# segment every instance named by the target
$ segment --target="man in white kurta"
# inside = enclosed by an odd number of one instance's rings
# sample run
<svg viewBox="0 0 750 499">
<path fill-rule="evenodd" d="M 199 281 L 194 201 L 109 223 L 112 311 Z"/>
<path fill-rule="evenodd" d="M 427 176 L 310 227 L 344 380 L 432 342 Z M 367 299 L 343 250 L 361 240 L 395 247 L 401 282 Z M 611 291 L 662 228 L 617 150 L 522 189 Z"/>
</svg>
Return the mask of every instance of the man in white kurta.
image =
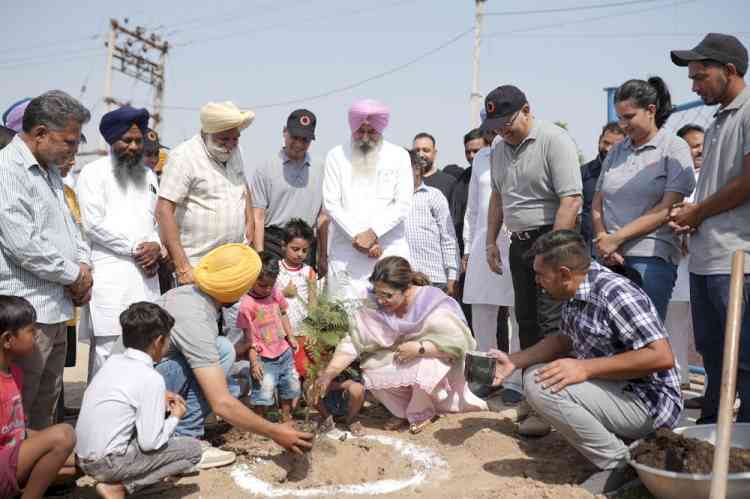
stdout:
<svg viewBox="0 0 750 499">
<path fill-rule="evenodd" d="M 117 339 L 121 334 L 119 316 L 132 302 L 153 301 L 159 296 L 158 268 L 161 250 L 154 212 L 158 193 L 156 176 L 143 162 L 143 141 L 149 117 L 147 110 L 124 107 L 103 116 L 100 130 L 111 147 L 111 155 L 86 165 L 76 183 L 84 233 L 92 248 L 92 263 L 95 280 L 90 303 L 82 310 L 81 337 L 90 339 L 89 382 L 109 356 Z"/>
<path fill-rule="evenodd" d="M 325 165 L 323 189 L 323 202 L 325 210 L 332 221 L 328 238 L 328 276 L 330 288 L 336 296 L 354 299 L 364 297 L 368 286 L 368 279 L 378 258 L 395 255 L 409 259 L 409 249 L 405 234 L 405 220 L 410 210 L 413 188 L 413 183 L 409 155 L 405 149 L 383 140 L 382 133 L 388 124 L 389 112 L 384 105 L 376 101 L 366 99 L 355 103 L 349 111 L 349 122 L 352 133 L 350 142 L 336 147 L 328 153 Z"/>
</svg>

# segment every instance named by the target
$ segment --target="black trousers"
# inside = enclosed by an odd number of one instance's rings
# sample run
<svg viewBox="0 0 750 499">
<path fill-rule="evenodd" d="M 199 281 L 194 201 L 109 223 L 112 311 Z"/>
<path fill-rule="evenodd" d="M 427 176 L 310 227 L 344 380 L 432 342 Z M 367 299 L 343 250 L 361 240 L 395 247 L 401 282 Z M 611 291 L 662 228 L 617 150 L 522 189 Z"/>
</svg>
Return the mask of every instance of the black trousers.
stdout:
<svg viewBox="0 0 750 499">
<path fill-rule="evenodd" d="M 525 254 L 533 245 L 535 240 L 544 233 L 540 232 L 536 236 L 526 240 L 511 238 L 509 256 L 515 299 L 515 311 L 519 329 L 520 348 L 525 349 L 534 345 L 544 337 L 559 332 L 561 312 L 563 302 L 550 298 L 536 282 L 533 267 L 533 260 L 525 258 Z"/>
</svg>

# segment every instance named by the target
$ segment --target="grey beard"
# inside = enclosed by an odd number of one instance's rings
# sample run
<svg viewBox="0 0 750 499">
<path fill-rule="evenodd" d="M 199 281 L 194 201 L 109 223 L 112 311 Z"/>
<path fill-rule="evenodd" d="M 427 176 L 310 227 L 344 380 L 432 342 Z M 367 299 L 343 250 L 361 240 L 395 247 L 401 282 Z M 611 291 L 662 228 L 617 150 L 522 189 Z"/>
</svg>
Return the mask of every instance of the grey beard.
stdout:
<svg viewBox="0 0 750 499">
<path fill-rule="evenodd" d="M 124 189 L 131 183 L 137 186 L 143 185 L 145 180 L 146 172 L 143 161 L 143 156 L 141 155 L 131 160 L 119 157 L 112 152 L 111 157 L 115 178 L 119 186 Z"/>
</svg>

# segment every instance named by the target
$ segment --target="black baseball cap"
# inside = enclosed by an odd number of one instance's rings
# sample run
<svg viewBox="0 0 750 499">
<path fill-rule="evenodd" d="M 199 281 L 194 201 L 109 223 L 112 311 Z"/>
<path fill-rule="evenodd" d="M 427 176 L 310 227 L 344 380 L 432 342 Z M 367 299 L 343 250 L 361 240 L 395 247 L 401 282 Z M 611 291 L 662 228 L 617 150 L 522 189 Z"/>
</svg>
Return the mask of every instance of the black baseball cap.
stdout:
<svg viewBox="0 0 750 499">
<path fill-rule="evenodd" d="M 527 103 L 527 99 L 524 93 L 518 88 L 512 85 L 503 85 L 490 92 L 485 99 L 485 106 L 486 116 L 480 128 L 482 132 L 498 129 L 508 121 L 512 115 L 518 111 Z"/>
<path fill-rule="evenodd" d="M 683 67 L 694 61 L 713 60 L 717 61 L 723 64 L 733 64 L 740 75 L 744 75 L 748 67 L 748 53 L 746 47 L 735 37 L 731 35 L 716 33 L 709 33 L 698 45 L 691 50 L 674 50 L 670 52 L 671 58 L 674 64 Z"/>
<path fill-rule="evenodd" d="M 304 109 L 299 109 L 294 111 L 289 115 L 286 128 L 289 134 L 293 136 L 307 138 L 314 140 L 315 138 L 316 117 L 311 111 Z"/>
<path fill-rule="evenodd" d="M 155 151 L 158 152 L 161 146 L 158 134 L 155 130 L 149 128 L 146 133 L 143 139 L 144 150 L 151 152 Z"/>
</svg>

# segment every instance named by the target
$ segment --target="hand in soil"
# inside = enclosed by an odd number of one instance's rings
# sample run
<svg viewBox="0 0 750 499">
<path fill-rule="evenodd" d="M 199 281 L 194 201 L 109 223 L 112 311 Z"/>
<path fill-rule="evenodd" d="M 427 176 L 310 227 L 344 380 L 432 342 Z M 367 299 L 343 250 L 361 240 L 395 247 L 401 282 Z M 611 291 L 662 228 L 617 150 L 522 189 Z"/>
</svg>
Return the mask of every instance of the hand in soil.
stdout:
<svg viewBox="0 0 750 499">
<path fill-rule="evenodd" d="M 310 449 L 312 445 L 311 441 L 314 435 L 311 433 L 297 431 L 292 421 L 275 425 L 273 433 L 269 435 L 271 439 L 286 450 L 299 454 L 304 450 Z"/>
</svg>

